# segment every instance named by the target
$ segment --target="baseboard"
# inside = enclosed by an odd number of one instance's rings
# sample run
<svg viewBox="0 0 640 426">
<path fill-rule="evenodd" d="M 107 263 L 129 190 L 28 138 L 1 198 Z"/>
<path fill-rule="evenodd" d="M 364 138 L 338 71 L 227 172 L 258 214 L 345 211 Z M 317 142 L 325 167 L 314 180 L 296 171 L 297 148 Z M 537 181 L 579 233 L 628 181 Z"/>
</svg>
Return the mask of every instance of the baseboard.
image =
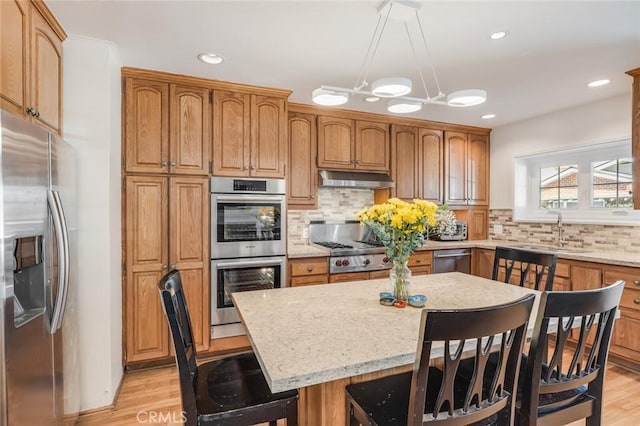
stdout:
<svg viewBox="0 0 640 426">
<path fill-rule="evenodd" d="M 121 391 L 123 385 L 124 379 L 124 371 L 120 378 L 119 383 L 115 391 L 113 399 L 111 404 L 104 406 L 98 407 L 83 411 L 80 411 L 79 415 L 77 418 L 77 422 L 81 422 L 81 421 L 94 416 L 103 416 L 106 414 L 108 414 L 114 410 L 116 401 L 117 401 Z"/>
</svg>

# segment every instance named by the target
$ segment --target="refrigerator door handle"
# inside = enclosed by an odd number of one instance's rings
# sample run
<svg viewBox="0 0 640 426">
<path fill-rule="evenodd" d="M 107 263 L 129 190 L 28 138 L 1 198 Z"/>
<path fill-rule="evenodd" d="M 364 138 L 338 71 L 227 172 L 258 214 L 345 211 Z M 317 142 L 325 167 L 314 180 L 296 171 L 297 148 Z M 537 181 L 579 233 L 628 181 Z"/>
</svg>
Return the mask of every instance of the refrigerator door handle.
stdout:
<svg viewBox="0 0 640 426">
<path fill-rule="evenodd" d="M 67 300 L 69 280 L 69 248 L 68 233 L 64 213 L 58 192 L 52 190 L 48 192 L 48 202 L 51 213 L 57 241 L 58 261 L 58 289 L 49 331 L 52 335 L 61 327 Z"/>
</svg>

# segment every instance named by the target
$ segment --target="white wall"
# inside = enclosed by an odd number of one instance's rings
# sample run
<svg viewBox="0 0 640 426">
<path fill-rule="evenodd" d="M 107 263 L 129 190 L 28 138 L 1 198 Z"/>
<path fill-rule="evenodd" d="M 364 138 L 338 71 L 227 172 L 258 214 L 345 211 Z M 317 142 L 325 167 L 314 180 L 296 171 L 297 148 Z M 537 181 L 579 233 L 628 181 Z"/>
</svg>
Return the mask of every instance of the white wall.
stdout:
<svg viewBox="0 0 640 426">
<path fill-rule="evenodd" d="M 626 138 L 631 136 L 631 93 L 555 112 L 493 129 L 491 136 L 490 209 L 513 209 L 513 199 L 514 156 L 529 154 L 552 150 L 556 148 L 583 145 Z"/>
<path fill-rule="evenodd" d="M 79 328 L 80 411 L 110 405 L 122 377 L 122 306 L 121 283 L 121 186 L 120 172 L 121 106 L 120 61 L 113 43 L 71 35 L 63 44 L 64 53 L 63 109 L 64 113 L 63 136 L 75 149 L 77 158 L 78 238 L 78 252 L 75 260 L 78 264 L 78 306 Z"/>
</svg>

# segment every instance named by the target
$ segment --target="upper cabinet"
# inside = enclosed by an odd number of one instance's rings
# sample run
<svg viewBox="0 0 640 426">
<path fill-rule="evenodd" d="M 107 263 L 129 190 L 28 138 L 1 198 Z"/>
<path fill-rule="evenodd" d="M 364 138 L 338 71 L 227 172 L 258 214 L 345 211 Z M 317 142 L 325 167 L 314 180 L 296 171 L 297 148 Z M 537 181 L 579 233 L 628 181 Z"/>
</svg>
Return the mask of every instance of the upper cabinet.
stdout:
<svg viewBox="0 0 640 426">
<path fill-rule="evenodd" d="M 285 176 L 285 166 L 287 157 L 286 118 L 285 98 L 221 91 L 215 90 L 214 95 L 213 118 L 213 174 L 221 176 L 246 176 L 272 178 L 281 178 Z"/>
<path fill-rule="evenodd" d="M 452 205 L 468 205 L 487 206 L 489 201 L 489 136 L 448 131 L 445 132 L 444 149 L 445 203 Z"/>
<path fill-rule="evenodd" d="M 317 170 L 316 166 L 317 146 L 317 139 L 316 116 L 312 114 L 289 112 L 288 116 L 289 152 L 289 172 L 287 178 L 287 208 L 292 209 L 316 209 L 318 204 L 317 197 Z"/>
<path fill-rule="evenodd" d="M 42 1 L 0 0 L 0 48 L 2 52 L 2 59 L 0 73 L 0 104 L 3 109 L 25 116 L 59 134 L 61 133 L 62 113 L 62 43 L 67 35 Z"/>
<path fill-rule="evenodd" d="M 395 197 L 406 199 L 420 198 L 442 204 L 443 196 L 443 132 L 438 130 L 408 126 L 392 125 L 391 137 L 392 157 L 392 177 L 395 183 L 392 193 Z"/>
<path fill-rule="evenodd" d="M 317 164 L 319 168 L 358 171 L 375 171 L 388 172 L 390 160 L 389 125 L 385 123 L 373 122 L 326 116 L 318 116 L 318 155 Z"/>
<path fill-rule="evenodd" d="M 207 175 L 209 171 L 211 136 L 211 108 L 210 89 L 158 82 L 150 80 L 129 77 L 125 79 L 125 115 L 124 119 L 125 135 L 125 171 L 137 173 L 161 173 Z"/>
</svg>

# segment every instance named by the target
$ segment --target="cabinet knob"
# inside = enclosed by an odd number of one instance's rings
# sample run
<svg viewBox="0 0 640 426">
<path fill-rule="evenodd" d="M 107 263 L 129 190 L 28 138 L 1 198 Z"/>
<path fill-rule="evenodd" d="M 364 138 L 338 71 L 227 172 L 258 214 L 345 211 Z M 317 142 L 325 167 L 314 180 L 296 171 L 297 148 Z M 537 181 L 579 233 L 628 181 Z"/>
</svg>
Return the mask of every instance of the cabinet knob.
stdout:
<svg viewBox="0 0 640 426">
<path fill-rule="evenodd" d="M 256 168 L 254 164 L 251 165 L 251 170 L 256 170 Z"/>
<path fill-rule="evenodd" d="M 421 263 L 421 259 L 415 259 L 415 263 Z"/>
<path fill-rule="evenodd" d="M 175 161 L 171 161 L 170 164 L 173 168 L 174 167 L 176 166 L 176 162 Z"/>
<path fill-rule="evenodd" d="M 163 270 L 165 270 L 169 267 L 168 266 L 167 264 L 163 264 L 162 267 Z"/>
<path fill-rule="evenodd" d="M 640 298 L 636 298 L 633 300 L 634 304 L 640 304 Z"/>
<path fill-rule="evenodd" d="M 635 285 L 640 285 L 640 280 L 634 280 L 633 283 Z"/>
<path fill-rule="evenodd" d="M 314 193 L 313 196 L 312 194 L 310 198 L 312 199 L 316 199 L 314 198 L 316 197 Z"/>
<path fill-rule="evenodd" d="M 167 161 L 163 161 L 160 163 L 162 167 L 166 167 L 168 165 Z"/>
<path fill-rule="evenodd" d="M 170 267 L 171 269 L 175 269 L 176 268 L 176 264 L 172 264 Z"/>
<path fill-rule="evenodd" d="M 307 269 L 308 272 L 312 272 L 313 271 L 313 267 L 312 266 L 308 266 Z"/>
<path fill-rule="evenodd" d="M 27 113 L 33 117 L 35 117 L 39 116 L 39 113 L 32 107 L 28 107 L 26 110 Z"/>
<path fill-rule="evenodd" d="M 245 171 L 249 169 L 248 166 L 244 166 L 243 169 L 244 171 L 245 169 Z"/>
</svg>

